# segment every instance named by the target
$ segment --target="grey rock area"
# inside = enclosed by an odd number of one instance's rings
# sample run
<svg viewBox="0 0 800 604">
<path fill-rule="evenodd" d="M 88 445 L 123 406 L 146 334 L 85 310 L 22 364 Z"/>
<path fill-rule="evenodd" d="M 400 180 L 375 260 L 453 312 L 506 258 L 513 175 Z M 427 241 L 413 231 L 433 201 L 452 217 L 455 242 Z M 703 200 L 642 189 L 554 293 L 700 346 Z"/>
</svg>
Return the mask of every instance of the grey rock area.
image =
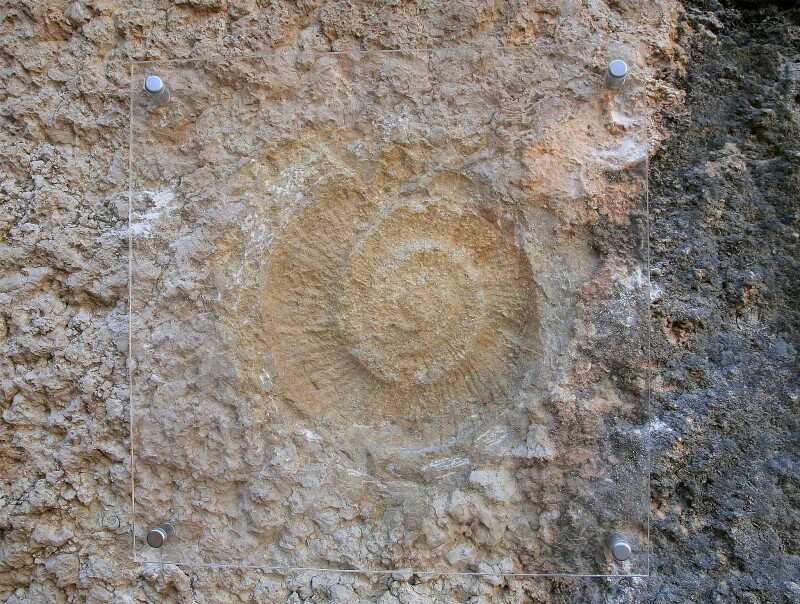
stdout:
<svg viewBox="0 0 800 604">
<path fill-rule="evenodd" d="M 798 396 L 798 302 L 800 298 L 800 103 L 799 88 L 800 34 L 797 11 L 780 13 L 774 5 L 757 11 L 725 9 L 714 3 L 690 5 L 680 43 L 687 53 L 686 71 L 679 81 L 687 93 L 685 109 L 671 117 L 668 127 L 673 134 L 651 164 L 651 266 L 655 297 L 653 307 L 653 355 L 657 368 L 653 391 L 654 445 L 652 496 L 653 573 L 648 590 L 652 601 L 753 602 L 797 602 L 800 563 L 798 497 Z"/>
<path fill-rule="evenodd" d="M 800 177 L 800 16 L 787 5 L 741 3 L 601 2 L 301 2 L 241 3 L 222 0 L 132 4 L 101 2 L 6 2 L 0 5 L 0 117 L 0 394 L 0 599 L 5 602 L 376 602 L 381 603 L 472 602 L 800 602 L 798 535 L 798 329 L 800 325 Z M 651 60 L 646 72 L 655 145 L 650 167 L 652 302 L 652 416 L 651 577 L 647 579 L 516 579 L 490 575 L 482 577 L 335 574 L 318 571 L 278 574 L 254 570 L 133 563 L 128 372 L 127 212 L 129 60 L 256 53 L 279 47 L 324 50 L 425 47 L 471 43 L 518 44 L 599 40 L 620 31 L 646 44 Z M 593 221 L 589 244 L 599 253 L 619 245 L 628 236 L 617 220 Z M 505 498 L 486 473 L 475 472 L 473 483 L 497 499 Z M 624 375 L 625 358 L 605 359 Z"/>
</svg>

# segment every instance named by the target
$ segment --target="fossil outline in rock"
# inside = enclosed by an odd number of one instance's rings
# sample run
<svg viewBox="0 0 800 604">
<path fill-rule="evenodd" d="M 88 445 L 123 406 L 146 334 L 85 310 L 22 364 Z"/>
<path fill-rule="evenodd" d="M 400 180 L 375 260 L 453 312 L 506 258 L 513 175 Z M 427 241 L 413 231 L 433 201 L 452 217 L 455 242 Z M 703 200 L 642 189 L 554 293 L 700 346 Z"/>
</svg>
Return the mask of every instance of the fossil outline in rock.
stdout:
<svg viewBox="0 0 800 604">
<path fill-rule="evenodd" d="M 312 198 L 283 229 L 272 246 L 262 300 L 271 352 L 278 370 L 277 389 L 304 416 L 332 431 L 349 430 L 353 425 L 368 426 L 375 440 L 390 448 L 441 447 L 463 434 L 463 419 L 473 425 L 491 415 L 500 402 L 507 400 L 540 357 L 534 280 L 528 259 L 512 236 L 493 221 L 492 200 L 477 200 L 464 194 L 463 183 L 432 199 L 395 188 L 392 195 L 372 190 L 358 179 L 338 175 L 315 187 Z M 464 181 L 464 175 L 439 175 L 439 181 Z"/>
</svg>

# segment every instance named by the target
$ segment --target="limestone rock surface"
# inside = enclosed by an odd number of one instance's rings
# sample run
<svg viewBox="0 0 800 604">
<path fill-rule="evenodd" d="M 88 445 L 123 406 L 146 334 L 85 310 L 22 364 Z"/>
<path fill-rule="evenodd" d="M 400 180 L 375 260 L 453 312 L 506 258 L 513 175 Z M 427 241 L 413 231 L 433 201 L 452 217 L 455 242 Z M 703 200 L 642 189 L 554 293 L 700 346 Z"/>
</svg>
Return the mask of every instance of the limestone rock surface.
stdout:
<svg viewBox="0 0 800 604">
<path fill-rule="evenodd" d="M 0 118 L 0 394 L 0 598 L 7 602 L 687 602 L 798 602 L 796 448 L 798 312 L 797 197 L 799 32 L 796 15 L 780 3 L 655 2 L 366 2 L 177 2 L 56 1 L 4 3 L 0 8 Z M 273 51 L 426 48 L 467 44 L 602 43 L 621 33 L 642 44 L 647 61 L 639 75 L 647 86 L 654 157 L 650 174 L 653 287 L 653 499 L 652 577 L 648 580 L 522 579 L 499 577 L 511 569 L 503 560 L 476 568 L 485 577 L 332 574 L 321 571 L 286 573 L 133 563 L 128 358 L 128 128 L 130 116 L 130 60 L 249 55 Z M 482 539 L 491 542 L 493 501 L 512 499 L 514 490 L 546 482 L 547 476 L 515 476 L 506 468 L 470 468 L 460 455 L 420 473 L 435 477 L 453 470 L 467 475 L 462 488 L 451 490 L 432 514 L 482 528 Z M 617 246 L 627 212 L 608 194 L 602 207 L 566 203 L 555 210 L 557 220 L 586 224 L 588 255 Z M 543 427 L 550 411 L 528 409 L 514 459 L 538 460 L 544 467 L 560 453 L 558 437 Z M 381 340 L 356 315 L 346 320 L 348 342 L 361 341 L 369 350 L 366 373 L 386 377 Z M 313 451 L 313 433 L 284 434 L 269 450 L 270 459 L 286 473 L 298 463 L 298 449 Z M 544 543 L 557 533 L 558 510 L 545 510 L 532 525 L 517 524 L 515 535 L 540 534 Z M 334 515 L 298 516 L 290 537 L 302 542 L 312 529 L 354 510 L 339 506 Z M 170 216 L 172 197 L 156 190 L 144 209 Z M 442 557 L 455 565 L 474 554 L 466 542 L 445 549 Z M 417 376 L 419 357 L 406 349 L 395 375 Z M 392 294 L 379 303 L 413 309 L 416 301 L 389 283 Z M 503 449 L 507 436 L 499 429 L 476 442 L 487 451 Z M 621 375 L 629 375 L 623 354 L 613 358 L 591 347 L 583 353 L 605 359 Z M 596 414 L 618 402 L 608 390 L 586 400 Z M 579 416 L 584 411 L 565 389 L 557 406 Z M 268 501 L 275 491 L 251 484 L 246 497 Z M 249 522 L 268 528 L 277 520 L 253 508 Z M 465 278 L 455 271 L 450 288 L 473 288 L 463 262 Z M 542 176 L 569 168 L 555 162 L 536 167 Z M 367 255 L 382 243 L 363 237 L 360 249 Z M 195 506 L 216 495 L 212 490 L 196 492 Z M 576 130 L 555 144 L 580 143 Z M 164 442 L 165 459 L 181 443 Z M 499 258 L 510 258 L 504 244 L 496 244 Z M 586 263 L 581 255 L 571 261 L 575 271 Z M 523 263 L 519 285 L 531 282 Z M 291 504 L 303 508 L 303 492 Z M 389 329 L 415 329 L 411 322 Z M 546 140 L 536 154 L 546 158 Z"/>
</svg>

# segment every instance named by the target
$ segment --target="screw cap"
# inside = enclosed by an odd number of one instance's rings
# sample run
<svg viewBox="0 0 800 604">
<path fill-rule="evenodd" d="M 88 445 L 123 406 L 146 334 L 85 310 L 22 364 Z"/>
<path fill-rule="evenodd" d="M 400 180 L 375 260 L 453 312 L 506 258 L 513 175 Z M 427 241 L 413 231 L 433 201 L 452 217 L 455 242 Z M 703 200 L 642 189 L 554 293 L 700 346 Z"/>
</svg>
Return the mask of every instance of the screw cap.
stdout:
<svg viewBox="0 0 800 604">
<path fill-rule="evenodd" d="M 607 542 L 612 555 L 616 560 L 621 562 L 629 559 L 632 553 L 632 548 L 622 534 L 618 533 L 612 533 L 608 538 Z"/>
<path fill-rule="evenodd" d="M 610 62 L 608 67 L 608 71 L 611 76 L 615 78 L 622 78 L 626 76 L 628 69 L 627 64 L 622 60 L 618 59 Z"/>
<path fill-rule="evenodd" d="M 146 539 L 148 545 L 153 548 L 159 548 L 163 546 L 168 537 L 174 534 L 174 526 L 170 523 L 166 522 L 151 529 L 148 533 Z"/>
<path fill-rule="evenodd" d="M 163 80 L 160 77 L 153 75 L 147 77 L 144 84 L 144 88 L 146 92 L 153 95 L 161 93 L 165 87 Z"/>
<path fill-rule="evenodd" d="M 624 60 L 616 59 L 609 63 L 605 79 L 606 86 L 611 89 L 620 89 L 625 83 L 628 71 L 628 67 Z"/>
</svg>

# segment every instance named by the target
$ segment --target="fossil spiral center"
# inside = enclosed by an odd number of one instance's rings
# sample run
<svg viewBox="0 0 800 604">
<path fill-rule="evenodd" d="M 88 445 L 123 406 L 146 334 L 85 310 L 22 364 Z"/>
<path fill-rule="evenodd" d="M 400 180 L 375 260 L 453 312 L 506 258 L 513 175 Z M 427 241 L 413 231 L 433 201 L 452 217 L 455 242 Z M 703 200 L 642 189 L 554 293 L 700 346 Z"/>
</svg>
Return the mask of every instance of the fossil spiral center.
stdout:
<svg viewBox="0 0 800 604">
<path fill-rule="evenodd" d="M 460 432 L 463 421 L 476 422 L 509 397 L 540 357 L 533 275 L 527 258 L 512 234 L 497 224 L 495 215 L 455 198 L 422 204 L 394 203 L 331 186 L 294 218 L 279 235 L 273 247 L 263 297 L 263 308 L 280 390 L 299 413 L 327 428 L 347 432 L 355 425 L 371 427 L 396 444 L 443 442 Z"/>
<path fill-rule="evenodd" d="M 483 296 L 478 279 L 478 273 L 463 250 L 439 240 L 418 239 L 394 249 L 385 247 L 377 234 L 366 239 L 350 257 L 344 277 L 342 303 L 346 337 L 352 341 L 351 354 L 379 378 L 393 382 L 411 381 L 426 384 L 434 383 L 450 368 L 465 359 L 474 343 L 483 311 Z"/>
</svg>

